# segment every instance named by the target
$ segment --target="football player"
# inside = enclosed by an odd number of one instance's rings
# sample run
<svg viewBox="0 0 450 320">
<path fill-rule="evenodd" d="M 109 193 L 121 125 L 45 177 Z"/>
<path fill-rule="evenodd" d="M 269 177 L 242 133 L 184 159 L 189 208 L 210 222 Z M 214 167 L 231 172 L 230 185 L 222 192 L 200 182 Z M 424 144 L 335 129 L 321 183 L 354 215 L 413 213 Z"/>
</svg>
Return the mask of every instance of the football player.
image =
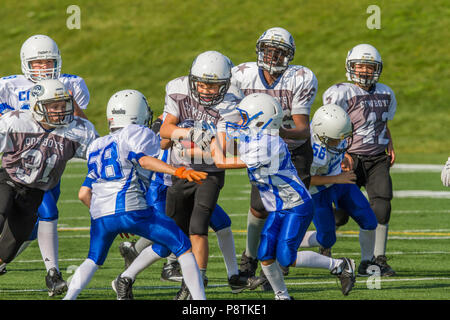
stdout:
<svg viewBox="0 0 450 320">
<path fill-rule="evenodd" d="M 444 186 L 449 187 L 450 185 L 450 157 L 449 157 L 443 168 L 441 172 L 441 180 Z"/>
<path fill-rule="evenodd" d="M 216 234 L 219 247 L 223 255 L 227 272 L 229 285 L 233 293 L 238 293 L 245 289 L 249 289 L 246 278 L 240 275 L 237 264 L 234 240 L 231 228 L 231 220 L 224 210 L 217 203 L 212 213 L 209 225 Z M 157 172 L 154 172 L 150 179 L 150 185 L 146 195 L 148 204 L 157 212 L 165 214 L 167 189 L 172 183 L 169 175 Z M 137 242 L 122 242 L 119 246 L 119 251 L 125 261 L 125 268 L 127 268 L 143 249 L 152 244 L 150 240 L 141 237 Z M 161 274 L 161 280 L 166 281 L 177 281 L 181 282 L 183 278 L 181 272 L 179 264 L 175 256 L 171 253 L 167 258 L 168 262 L 165 263 Z M 157 158 L 167 163 L 170 159 L 170 154 L 172 143 L 170 139 L 162 139 L 161 144 L 163 148 Z M 159 138 L 160 127 L 165 118 L 166 114 L 162 114 L 151 128 Z M 186 144 L 188 148 L 191 148 L 191 141 L 183 141 L 175 143 L 176 152 L 183 152 L 184 147 L 181 145 Z M 194 127 L 194 121 L 191 119 L 187 119 L 176 125 L 181 128 L 190 128 Z"/>
<path fill-rule="evenodd" d="M 348 52 L 346 60 L 346 75 L 349 82 L 336 84 L 325 91 L 323 95 L 323 103 L 340 105 L 349 115 L 353 126 L 352 144 L 346 153 L 343 165 L 345 170 L 353 170 L 356 175 L 356 183 L 358 187 L 364 186 L 367 192 L 370 204 L 377 218 L 376 239 L 374 252 L 376 264 L 382 267 L 381 276 L 390 276 L 395 275 L 395 271 L 387 264 L 386 249 L 391 208 L 391 202 L 393 195 L 390 168 L 395 163 L 395 153 L 392 139 L 387 122 L 393 119 L 397 105 L 395 95 L 391 88 L 384 84 L 378 82 L 383 68 L 383 62 L 377 49 L 370 44 L 359 44 Z M 339 202 L 335 205 L 338 209 L 335 222 L 338 226 L 346 223 L 349 214 L 343 210 Z"/>
<path fill-rule="evenodd" d="M 148 128 L 152 113 L 143 94 L 135 90 L 124 90 L 114 93 L 108 102 L 106 113 L 111 133 L 94 141 L 88 148 L 88 175 L 79 193 L 80 200 L 89 208 L 92 220 L 89 257 L 76 269 L 64 300 L 75 300 L 83 288 L 89 283 L 95 272 L 103 263 L 116 236 L 122 233 L 134 233 L 152 240 L 156 243 L 145 249 L 129 267 L 143 269 L 171 252 L 175 253 L 186 275 L 186 283 L 190 288 L 194 299 L 204 300 L 205 296 L 203 284 L 199 270 L 192 253 L 190 241 L 169 217 L 149 209 L 145 194 L 149 184 L 147 170 L 162 172 L 196 183 L 206 178 L 207 174 L 182 167 L 177 169 L 157 159 L 160 149 L 159 138 Z M 126 270 L 111 283 L 119 301 L 133 299 L 132 286 L 135 279 L 130 277 Z"/>
<path fill-rule="evenodd" d="M 295 167 L 300 178 L 306 187 L 309 188 L 310 180 L 310 168 L 313 157 L 310 141 L 309 118 L 310 110 L 316 96 L 318 83 L 316 77 L 312 71 L 306 67 L 299 65 L 290 65 L 296 50 L 294 39 L 288 31 L 279 27 L 267 29 L 257 40 L 256 47 L 257 61 L 242 63 L 232 69 L 232 83 L 243 91 L 244 95 L 261 92 L 271 95 L 281 104 L 283 111 L 283 120 L 279 135 L 287 144 Z M 241 257 L 241 271 L 254 276 L 258 264 L 256 258 L 260 234 L 268 214 L 264 207 L 259 193 L 256 187 L 252 185 L 250 208 L 248 212 L 246 248 Z M 288 268 L 283 272 L 287 274 Z"/>
<path fill-rule="evenodd" d="M 7 76 L 0 79 L 0 115 L 13 110 L 30 110 L 31 89 L 37 81 L 44 79 L 57 79 L 62 82 L 73 97 L 74 115 L 87 119 L 83 111 L 89 103 L 89 92 L 83 79 L 79 76 L 68 74 L 61 74 L 62 61 L 59 49 L 54 40 L 44 35 L 33 35 L 24 42 L 20 52 L 21 66 L 23 74 Z M 38 210 L 38 220 L 30 238 L 17 253 L 20 254 L 31 242 L 37 238 L 45 266 L 47 271 L 46 282 L 50 296 L 60 294 L 62 290 L 66 289 L 66 285 L 59 270 L 58 259 L 58 237 L 57 230 L 58 212 L 57 203 L 60 193 L 60 182 L 53 189 L 46 192 L 42 203 Z M 0 274 L 4 274 L 6 270 L 6 264 L 0 267 Z"/>
<path fill-rule="evenodd" d="M 311 196 L 299 177 L 292 161 L 288 146 L 280 137 L 278 133 L 282 123 L 283 113 L 281 106 L 275 99 L 265 93 L 255 93 L 247 96 L 240 102 L 237 108 L 241 116 L 241 120 L 238 124 L 227 121 L 227 136 L 237 138 L 239 143 L 238 149 L 240 157 L 225 157 L 224 153 L 219 151 L 221 143 L 212 143 L 213 148 L 212 152 L 216 165 L 220 168 L 228 169 L 233 168 L 247 168 L 249 179 L 259 192 L 264 205 L 269 214 L 261 234 L 257 257 L 261 264 L 262 269 L 274 292 L 276 300 L 292 300 L 284 282 L 283 273 L 279 265 L 283 267 L 307 267 L 328 269 L 340 279 L 342 293 L 347 296 L 355 283 L 355 265 L 353 260 L 347 258 L 335 259 L 310 251 L 297 251 L 313 217 L 313 203 Z"/>
<path fill-rule="evenodd" d="M 235 88 L 230 88 L 231 68 L 231 61 L 224 55 L 216 51 L 207 51 L 198 55 L 192 64 L 189 75 L 172 80 L 167 84 L 164 111 L 167 115 L 161 127 L 160 134 L 163 139 L 170 139 L 175 142 L 183 140 L 189 140 L 203 150 L 208 150 L 214 131 L 204 129 L 202 122 L 206 122 L 217 128 L 217 139 L 225 139 L 225 119 L 235 113 L 235 106 L 241 97 Z M 208 227 L 221 190 L 224 183 L 225 174 L 224 170 L 216 167 L 211 159 L 200 157 L 186 157 L 172 149 L 170 163 L 175 166 L 184 166 L 208 172 L 208 178 L 200 185 L 186 182 L 173 177 L 172 184 L 167 190 L 166 214 L 175 220 L 177 224 L 191 239 L 193 251 L 206 283 L 207 279 L 206 272 L 209 252 L 208 241 Z M 176 299 L 189 299 L 189 292 L 182 282 L 181 288 L 177 295 Z M 179 128 L 177 125 L 187 119 L 195 120 L 194 128 Z M 242 284 L 247 282 L 242 280 Z"/>
<path fill-rule="evenodd" d="M 336 225 L 332 207 L 333 202 L 338 202 L 341 206 L 360 226 L 359 239 L 361 251 L 361 262 L 358 268 L 358 276 L 369 276 L 368 268 L 374 265 L 373 258 L 375 242 L 375 230 L 377 226 L 377 221 L 374 213 L 364 195 L 355 184 L 356 176 L 353 171 L 342 171 L 341 164 L 345 152 L 351 145 L 351 141 L 346 140 L 352 136 L 352 124 L 349 116 L 340 106 L 329 104 L 321 107 L 316 111 L 311 122 L 312 138 L 311 137 L 314 159 L 311 168 L 311 186 L 309 190 L 312 196 L 314 207 L 314 215 L 313 222 L 316 228 L 316 240 L 322 248 L 321 252 L 327 252 L 331 255 L 331 248 L 336 241 Z"/>
<path fill-rule="evenodd" d="M 0 263 L 9 263 L 13 260 L 22 244 L 29 239 L 37 219 L 37 211 L 45 193 L 54 188 L 59 182 L 67 162 L 74 157 L 85 159 L 87 147 L 97 136 L 95 129 L 89 121 L 74 115 L 73 99 L 69 92 L 61 82 L 55 79 L 38 81 L 30 90 L 30 111 L 18 110 L 11 111 L 3 115 L 0 119 L 0 152 L 3 152 L 0 185 Z"/>
</svg>

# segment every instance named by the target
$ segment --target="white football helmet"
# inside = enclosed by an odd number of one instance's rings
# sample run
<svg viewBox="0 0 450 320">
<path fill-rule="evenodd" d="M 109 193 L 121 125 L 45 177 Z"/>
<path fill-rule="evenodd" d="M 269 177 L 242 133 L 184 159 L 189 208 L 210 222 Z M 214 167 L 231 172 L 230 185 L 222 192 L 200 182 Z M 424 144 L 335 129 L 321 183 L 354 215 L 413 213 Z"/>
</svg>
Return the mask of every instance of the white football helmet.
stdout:
<svg viewBox="0 0 450 320">
<path fill-rule="evenodd" d="M 246 132 L 246 134 L 256 134 L 264 130 L 270 131 L 271 130 L 279 130 L 282 123 L 283 115 L 283 111 L 281 106 L 278 101 L 268 94 L 262 93 L 253 93 L 243 98 L 236 108 L 239 112 L 243 122 L 240 124 L 230 122 L 226 122 L 226 126 L 227 136 L 232 136 L 234 135 L 229 133 L 229 128 L 240 133 Z"/>
<path fill-rule="evenodd" d="M 326 147 L 328 151 L 335 153 L 343 153 L 351 146 L 353 127 L 349 115 L 339 106 L 335 104 L 328 104 L 319 108 L 315 113 L 311 122 L 312 133 L 320 140 L 324 147 Z M 329 146 L 329 139 L 343 140 L 348 139 L 345 147 L 341 148 L 339 146 Z"/>
<path fill-rule="evenodd" d="M 27 39 L 22 45 L 20 53 L 22 71 L 26 78 L 34 82 L 46 79 L 57 79 L 60 75 L 62 63 L 60 52 L 56 43 L 49 37 L 45 35 L 34 35 Z M 50 58 L 54 60 L 53 68 L 45 69 L 32 69 L 30 63 L 31 62 L 37 60 L 50 60 Z"/>
<path fill-rule="evenodd" d="M 232 63 L 230 59 L 217 51 L 206 51 L 197 56 L 192 65 L 189 76 L 189 80 L 190 88 L 193 98 L 201 104 L 205 106 L 214 106 L 222 101 L 230 85 Z M 200 82 L 210 84 L 219 84 L 219 90 L 215 93 L 200 93 L 198 89 L 198 83 Z"/>
<path fill-rule="evenodd" d="M 267 71 L 271 74 L 276 74 L 283 73 L 288 67 L 289 63 L 293 60 L 296 48 L 294 40 L 291 34 L 286 30 L 279 27 L 275 27 L 267 30 L 260 36 L 256 44 L 257 62 L 258 67 Z"/>
<path fill-rule="evenodd" d="M 382 60 L 380 55 L 376 48 L 371 45 L 367 44 L 359 44 L 350 50 L 347 55 L 346 62 L 346 75 L 348 80 L 358 83 L 365 86 L 371 86 L 377 82 L 381 74 L 383 66 Z M 360 72 L 355 72 L 355 64 L 368 64 L 374 66 L 374 70 L 373 74 L 362 73 Z"/>
<path fill-rule="evenodd" d="M 142 93 L 136 90 L 128 89 L 119 91 L 112 95 L 107 104 L 107 117 L 110 130 L 125 127 L 131 124 L 136 124 L 146 126 L 150 126 L 153 118 L 153 113 L 149 106 L 145 97 Z"/>
<path fill-rule="evenodd" d="M 42 80 L 36 83 L 30 90 L 30 109 L 34 118 L 39 122 L 54 127 L 58 127 L 68 125 L 74 118 L 73 98 L 65 87 L 63 83 L 55 79 L 49 79 L 47 80 Z M 65 101 L 65 106 L 64 110 L 56 112 L 52 111 L 48 111 L 49 105 L 61 101 Z"/>
</svg>

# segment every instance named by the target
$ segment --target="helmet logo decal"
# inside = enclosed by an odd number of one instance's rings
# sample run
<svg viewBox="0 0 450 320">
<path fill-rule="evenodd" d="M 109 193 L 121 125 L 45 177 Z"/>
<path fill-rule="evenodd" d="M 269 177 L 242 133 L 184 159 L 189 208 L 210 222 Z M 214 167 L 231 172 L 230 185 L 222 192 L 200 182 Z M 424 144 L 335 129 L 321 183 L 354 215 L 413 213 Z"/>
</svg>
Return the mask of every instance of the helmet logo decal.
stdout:
<svg viewBox="0 0 450 320">
<path fill-rule="evenodd" d="M 39 85 L 35 85 L 32 89 L 31 94 L 33 96 L 38 97 L 43 95 L 45 91 L 43 87 L 44 86 Z"/>
</svg>

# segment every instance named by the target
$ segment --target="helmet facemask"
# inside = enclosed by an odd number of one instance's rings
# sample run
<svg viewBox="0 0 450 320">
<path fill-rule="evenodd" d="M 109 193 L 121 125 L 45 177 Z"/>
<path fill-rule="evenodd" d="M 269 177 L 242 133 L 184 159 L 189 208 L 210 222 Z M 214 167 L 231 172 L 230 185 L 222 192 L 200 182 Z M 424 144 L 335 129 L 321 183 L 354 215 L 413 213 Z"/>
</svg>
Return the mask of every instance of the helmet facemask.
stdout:
<svg viewBox="0 0 450 320">
<path fill-rule="evenodd" d="M 52 79 L 58 79 L 60 75 L 61 70 L 61 66 L 58 62 L 60 60 L 56 58 L 52 59 L 44 59 L 32 57 L 34 58 L 25 59 L 22 63 L 22 70 L 25 76 L 31 81 L 36 82 L 43 80 Z M 32 68 L 32 62 L 37 60 L 53 60 L 53 67 L 51 68 L 39 69 L 41 68 Z"/>
<path fill-rule="evenodd" d="M 288 67 L 294 56 L 294 49 L 289 45 L 283 42 L 274 40 L 262 40 L 258 42 L 256 47 L 257 59 L 257 63 L 258 67 L 269 72 L 270 75 L 276 74 L 280 74 L 284 72 Z"/>
<path fill-rule="evenodd" d="M 61 127 L 67 125 L 74 120 L 74 113 L 73 100 L 72 96 L 65 96 L 51 99 L 43 100 L 38 100 L 35 105 L 33 110 L 36 115 L 39 122 L 47 125 L 51 127 Z M 59 106 L 60 111 L 49 111 L 49 108 L 55 107 L 55 104 L 59 102 L 64 103 Z"/>
<path fill-rule="evenodd" d="M 316 136 L 329 152 L 333 154 L 340 154 L 344 153 L 351 147 L 353 140 L 352 131 L 351 131 L 341 135 L 343 136 L 339 139 L 332 138 L 325 136 L 327 135 L 322 135 L 320 136 L 316 134 Z M 341 144 L 343 140 L 347 140 L 345 144 Z M 337 143 L 335 142 L 340 141 Z"/>
<path fill-rule="evenodd" d="M 347 61 L 346 67 L 348 76 L 350 80 L 361 85 L 365 87 L 369 87 L 376 83 L 381 75 L 382 67 L 382 63 L 375 61 L 360 59 L 354 59 Z M 355 66 L 358 64 L 364 64 L 373 66 L 374 71 L 372 73 L 366 72 L 362 72 L 356 71 Z"/>
<path fill-rule="evenodd" d="M 214 79 L 196 76 L 191 73 L 189 76 L 189 82 L 190 88 L 192 95 L 196 101 L 203 105 L 208 107 L 216 105 L 223 101 L 224 97 L 228 90 L 230 85 L 230 79 Z M 211 85 L 218 85 L 218 88 L 217 92 L 209 93 L 204 93 L 199 91 L 198 84 L 201 83 Z"/>
</svg>

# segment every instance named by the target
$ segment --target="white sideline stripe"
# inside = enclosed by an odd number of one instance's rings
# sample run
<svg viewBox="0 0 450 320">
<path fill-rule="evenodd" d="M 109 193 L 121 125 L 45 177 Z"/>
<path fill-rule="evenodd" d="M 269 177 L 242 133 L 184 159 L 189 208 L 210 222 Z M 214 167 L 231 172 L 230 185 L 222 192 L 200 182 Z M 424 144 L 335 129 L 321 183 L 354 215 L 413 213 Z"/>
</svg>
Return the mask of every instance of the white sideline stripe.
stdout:
<svg viewBox="0 0 450 320">
<path fill-rule="evenodd" d="M 394 164 L 394 165 L 391 169 L 392 172 L 441 172 L 444 166 L 444 165 L 423 164 Z"/>
<path fill-rule="evenodd" d="M 427 278 L 415 278 L 385 279 L 381 278 L 380 281 L 381 283 L 392 282 L 414 282 L 431 281 L 450 280 L 450 277 L 429 277 Z M 315 282 L 286 282 L 286 285 L 291 286 L 316 285 L 329 284 L 336 284 L 336 281 L 319 281 Z M 0 289 L 0 293 L 9 293 L 32 292 L 46 292 L 49 290 L 47 289 Z M 133 286 L 133 290 L 143 290 L 166 289 L 179 289 L 179 285 L 177 286 Z M 104 287 L 85 288 L 84 291 L 112 290 L 110 286 Z M 217 288 L 228 287 L 228 284 L 209 284 L 206 290 L 209 288 Z M 367 284 L 367 279 L 363 280 L 357 280 L 356 283 Z"/>
</svg>

